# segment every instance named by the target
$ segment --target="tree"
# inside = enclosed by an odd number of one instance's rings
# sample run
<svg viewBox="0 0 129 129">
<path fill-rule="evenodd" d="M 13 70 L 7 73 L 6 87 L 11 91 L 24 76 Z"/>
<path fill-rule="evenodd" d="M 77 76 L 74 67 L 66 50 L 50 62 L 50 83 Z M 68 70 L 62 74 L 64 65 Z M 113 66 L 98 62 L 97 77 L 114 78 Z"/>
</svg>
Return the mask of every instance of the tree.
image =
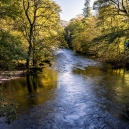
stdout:
<svg viewBox="0 0 129 129">
<path fill-rule="evenodd" d="M 9 17 L 13 19 L 15 19 L 18 15 L 19 17 L 20 12 L 21 13 L 19 8 L 20 2 L 17 0 L 0 0 L 0 19 L 4 19 L 8 17 Z"/>
<path fill-rule="evenodd" d="M 76 18 L 78 19 L 73 19 L 70 23 L 65 29 L 66 33 L 66 39 L 68 43 L 69 46 L 72 47 L 73 50 L 77 52 L 85 53 L 89 53 L 91 44 L 90 40 L 91 41 L 97 34 L 97 32 L 95 27 L 96 25 L 96 21 L 95 17 L 91 17 L 89 18 L 80 19 Z"/>
<path fill-rule="evenodd" d="M 13 23 L 17 17 L 20 17 L 21 11 L 19 7 L 19 3 L 20 4 L 18 0 L 12 0 L 14 1 L 6 0 L 0 0 L 0 32 L 0 69 L 4 70 L 8 70 L 14 68 L 14 66 L 19 59 L 21 59 L 25 58 L 25 55 L 24 50 L 23 50 L 21 41 L 19 39 L 18 35 L 14 34 L 13 33 L 17 32 L 14 29 Z"/>
<path fill-rule="evenodd" d="M 129 1 L 127 0 L 96 0 L 94 3 L 94 9 L 96 9 L 107 6 L 112 6 L 112 10 L 118 14 L 120 15 L 127 16 L 129 17 Z"/>
<path fill-rule="evenodd" d="M 58 30 L 57 41 L 57 46 L 60 47 L 68 48 L 68 45 L 65 39 L 65 29 L 62 27 L 61 26 Z"/>
<path fill-rule="evenodd" d="M 91 16 L 90 4 L 90 0 L 85 0 L 85 2 L 84 6 L 85 6 L 83 10 L 83 14 L 85 18 Z"/>
<path fill-rule="evenodd" d="M 56 29 L 58 26 L 59 21 L 59 17 L 60 7 L 54 2 L 50 0 L 23 0 L 23 16 L 19 24 L 20 26 L 20 30 L 25 38 L 28 44 L 28 50 L 27 54 L 28 56 L 26 62 L 26 67 L 29 68 L 30 61 L 32 58 L 33 64 L 35 67 L 37 64 L 37 60 L 41 60 L 41 56 L 43 56 L 43 52 L 42 54 L 39 53 L 45 51 L 45 50 L 48 46 L 47 44 L 51 45 L 53 43 L 54 39 L 53 37 L 57 35 Z M 53 40 L 50 40 L 51 39 Z"/>
<path fill-rule="evenodd" d="M 0 31 L 0 70 L 9 70 L 15 68 L 15 64 L 17 63 L 16 61 L 23 59 L 25 59 L 26 55 L 22 46 L 20 45 L 22 44 L 20 40 L 19 41 L 18 37 L 12 35 L 8 32 Z"/>
<path fill-rule="evenodd" d="M 116 64 L 118 65 L 123 63 L 124 59 L 126 56 L 124 50 L 124 45 L 127 40 L 128 38 L 129 40 L 128 32 L 129 34 L 128 25 L 128 18 L 127 13 L 124 13 L 124 12 L 121 5 L 120 10 L 118 8 L 113 1 L 114 0 L 110 1 L 109 0 L 105 1 L 97 0 L 94 5 L 97 7 L 98 7 L 98 24 L 97 28 L 100 30 L 100 34 L 99 36 L 95 38 L 93 42 L 95 43 L 97 53 L 99 57 L 103 60 L 107 62 L 110 62 L 116 65 Z M 116 4 L 119 4 L 119 1 L 117 1 L 118 3 Z M 124 5 L 126 3 L 125 1 Z"/>
</svg>

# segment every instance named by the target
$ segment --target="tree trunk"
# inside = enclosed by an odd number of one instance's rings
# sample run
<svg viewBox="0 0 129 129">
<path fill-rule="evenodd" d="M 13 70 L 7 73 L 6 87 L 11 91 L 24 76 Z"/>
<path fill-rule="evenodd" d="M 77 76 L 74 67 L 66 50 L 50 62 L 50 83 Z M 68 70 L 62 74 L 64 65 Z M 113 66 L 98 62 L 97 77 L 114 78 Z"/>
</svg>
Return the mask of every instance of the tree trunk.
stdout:
<svg viewBox="0 0 129 129">
<path fill-rule="evenodd" d="M 28 52 L 28 56 L 26 62 L 26 67 L 28 70 L 29 67 L 31 54 L 32 52 L 32 46 L 30 42 Z"/>
</svg>

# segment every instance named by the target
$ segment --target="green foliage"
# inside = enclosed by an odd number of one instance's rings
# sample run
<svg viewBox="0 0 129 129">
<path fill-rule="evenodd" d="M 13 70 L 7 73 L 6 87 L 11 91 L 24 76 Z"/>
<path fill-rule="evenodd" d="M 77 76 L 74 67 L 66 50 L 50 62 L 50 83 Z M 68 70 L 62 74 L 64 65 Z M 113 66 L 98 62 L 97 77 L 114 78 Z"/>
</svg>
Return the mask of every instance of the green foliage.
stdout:
<svg viewBox="0 0 129 129">
<path fill-rule="evenodd" d="M 65 29 L 63 27 L 59 27 L 59 29 L 57 31 L 57 38 L 56 39 L 57 43 L 54 45 L 60 47 L 68 48 L 68 45 L 65 39 Z"/>
<path fill-rule="evenodd" d="M 42 60 L 44 57 L 45 52 L 46 54 L 46 48 L 49 53 L 50 53 L 50 48 L 56 44 L 57 34 L 57 30 L 59 26 L 59 17 L 60 7 L 54 2 L 50 0 L 34 0 L 30 1 L 26 0 L 23 0 L 23 4 L 22 2 L 23 8 L 22 6 L 23 10 L 22 13 L 23 15 L 20 20 L 18 18 L 19 31 L 21 31 L 23 35 L 26 40 L 26 42 L 28 45 L 28 49 L 27 56 L 28 54 L 27 61 L 27 69 L 29 66 L 32 59 L 32 64 L 35 66 L 37 66 L 38 62 Z"/>
<path fill-rule="evenodd" d="M 53 46 L 59 44 L 59 42 L 60 38 L 63 42 L 62 36 L 57 34 L 59 34 L 60 29 L 59 24 L 60 20 L 59 16 L 60 8 L 57 4 L 58 3 L 51 1 L 53 0 L 30 0 L 32 1 L 25 0 L 21 1 L 15 0 L 9 1 L 11 0 L 0 0 L 0 21 L 1 21 L 0 25 L 1 29 L 0 36 L 0 44 L 1 48 L 0 65 L 3 70 L 4 65 L 6 70 L 7 69 L 11 68 L 18 60 L 25 59 L 26 57 L 27 65 L 28 68 L 31 62 L 34 65 L 38 65 L 36 64 L 45 58 L 46 58 L 46 52 L 48 56 L 52 55 L 51 50 Z"/>
<path fill-rule="evenodd" d="M 85 6 L 83 10 L 83 14 L 85 18 L 91 16 L 90 4 L 90 0 L 85 0 L 85 2 L 84 6 Z"/>
<path fill-rule="evenodd" d="M 16 112 L 16 110 L 18 106 L 18 104 L 14 103 L 12 103 L 8 104 L 8 103 L 4 101 L 3 96 L 1 92 L 2 92 L 2 87 L 0 84 L 0 117 L 4 117 L 7 118 L 8 122 L 9 123 L 13 122 L 17 117 Z"/>
<path fill-rule="evenodd" d="M 15 66 L 16 62 L 17 61 L 23 59 L 25 59 L 25 55 L 26 56 L 23 49 L 20 45 L 21 45 L 21 41 L 16 37 L 7 32 L 0 31 L 0 68 L 1 66 L 2 70 L 6 70 L 11 69 Z"/>
<path fill-rule="evenodd" d="M 95 27 L 96 23 L 95 18 L 93 17 L 89 17 L 91 18 L 87 18 L 80 20 L 81 19 L 76 19 L 72 20 L 65 30 L 66 30 L 66 34 L 67 38 L 66 38 L 70 47 L 72 47 L 74 51 L 79 52 L 85 53 L 89 53 L 91 44 L 90 41 L 95 37 L 94 33 L 96 33 L 96 35 L 97 35 Z"/>
<path fill-rule="evenodd" d="M 112 63 L 119 66 L 124 66 L 128 64 L 129 64 L 128 60 L 127 62 L 128 56 L 128 51 L 129 47 L 125 46 L 125 43 L 128 41 L 129 37 L 129 25 L 128 27 L 129 19 L 129 13 L 128 15 L 129 9 L 129 2 L 124 0 L 96 0 L 94 3 L 94 9 L 96 9 L 96 17 L 86 17 L 83 19 L 73 19 L 67 27 L 65 28 L 66 32 L 65 36 L 67 41 L 70 46 L 72 46 L 73 50 L 76 51 L 88 54 L 95 54 L 99 59 L 100 60 Z M 85 10 L 84 14 L 89 14 L 86 11 L 90 1 L 85 1 Z"/>
<path fill-rule="evenodd" d="M 0 32 L 0 70 L 6 70 L 13 69 L 15 66 L 17 60 L 25 58 L 25 54 L 21 46 L 21 41 L 18 39 L 19 37 L 13 35 L 12 32 L 13 30 L 14 32 L 12 21 L 13 21 L 17 18 L 20 17 L 20 13 L 21 11 L 19 7 L 19 3 L 20 4 L 18 0 L 12 0 L 14 1 L 6 0 L 0 0 Z"/>
<path fill-rule="evenodd" d="M 116 15 L 121 15 L 129 17 L 129 1 L 127 0 L 116 0 L 118 1 L 114 0 L 96 0 L 94 3 L 94 9 L 98 9 L 98 11 L 101 7 L 112 6 L 113 7 L 112 10 L 109 11 L 111 11 L 114 10 L 112 11 L 118 14 Z"/>
<path fill-rule="evenodd" d="M 97 7 L 98 14 L 98 18 L 97 29 L 101 31 L 100 32 L 99 36 L 93 39 L 92 42 L 96 47 L 94 50 L 97 54 L 100 59 L 105 61 L 108 62 L 112 62 L 119 65 L 124 66 L 124 59 L 125 59 L 127 55 L 125 53 L 124 44 L 127 40 L 129 38 L 128 35 L 129 32 L 128 27 L 128 22 L 129 18 L 126 16 L 128 15 L 125 11 L 127 8 L 127 4 L 126 2 L 122 0 L 121 2 L 118 0 L 116 5 L 116 1 L 114 0 L 97 0 L 96 2 L 95 0 L 94 6 Z M 125 9 L 124 7 L 125 5 Z M 124 3 L 121 3 L 122 2 Z"/>
<path fill-rule="evenodd" d="M 19 0 L 0 0 L 0 20 L 1 18 L 5 18 L 9 17 L 13 19 L 14 19 L 19 16 L 21 12 L 19 7 L 20 3 Z"/>
</svg>

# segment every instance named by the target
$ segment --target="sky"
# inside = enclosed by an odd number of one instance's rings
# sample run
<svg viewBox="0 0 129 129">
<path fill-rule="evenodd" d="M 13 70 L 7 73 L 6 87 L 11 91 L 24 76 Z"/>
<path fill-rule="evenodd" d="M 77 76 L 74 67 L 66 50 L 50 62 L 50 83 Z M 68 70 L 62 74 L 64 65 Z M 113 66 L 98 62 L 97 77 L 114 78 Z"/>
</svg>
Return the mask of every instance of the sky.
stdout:
<svg viewBox="0 0 129 129">
<path fill-rule="evenodd" d="M 76 17 L 76 15 L 84 13 L 83 12 L 83 10 L 82 10 L 84 7 L 85 0 L 53 0 L 57 2 L 57 3 L 61 8 L 62 12 L 60 14 L 61 20 L 70 21 L 71 19 Z M 92 5 L 94 0 L 91 0 L 91 7 Z"/>
</svg>

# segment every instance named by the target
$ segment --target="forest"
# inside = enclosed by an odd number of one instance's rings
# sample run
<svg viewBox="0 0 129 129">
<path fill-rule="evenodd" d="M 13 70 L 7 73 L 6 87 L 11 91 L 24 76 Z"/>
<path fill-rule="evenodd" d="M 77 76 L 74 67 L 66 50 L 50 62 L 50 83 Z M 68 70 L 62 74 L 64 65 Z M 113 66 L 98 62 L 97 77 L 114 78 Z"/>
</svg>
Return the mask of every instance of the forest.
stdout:
<svg viewBox="0 0 129 129">
<path fill-rule="evenodd" d="M 128 57 L 129 51 L 129 31 L 128 27 L 129 21 L 129 2 L 124 0 L 96 0 L 94 3 L 93 9 L 96 11 L 94 16 L 92 15 L 90 7 L 90 2 L 91 1 L 87 0 L 85 2 L 85 7 L 83 10 L 83 14 L 84 18 L 80 17 L 76 18 L 73 18 L 70 22 L 70 23 L 65 29 L 66 32 L 65 37 L 70 47 L 76 52 L 80 52 L 86 54 L 94 55 L 101 61 L 103 61 L 111 64 L 116 68 L 127 67 L 125 68 L 129 67 L 129 55 Z"/>
<path fill-rule="evenodd" d="M 91 13 L 90 0 L 85 0 L 83 11 L 83 16 L 79 16 L 70 20 L 68 25 L 64 27 L 60 23 L 61 19 L 60 18 L 61 7 L 54 1 L 50 0 L 0 0 L 0 71 L 4 70 L 15 70 L 19 68 L 29 69 L 30 68 L 37 68 L 41 66 L 44 61 L 51 61 L 53 56 L 53 50 L 56 46 L 61 47 L 69 48 L 78 53 L 82 53 L 88 55 L 94 56 L 100 61 L 106 62 L 111 64 L 115 68 L 129 68 L 129 5 L 129 1 L 125 0 L 95 0 L 93 7 L 94 13 Z M 11 120 L 14 118 L 15 110 L 12 109 L 16 108 L 16 104 L 11 104 L 11 111 L 6 104 L 4 106 L 1 104 L 2 113 L 0 116 L 4 116 L 6 112 L 6 116 L 10 117 L 7 112 L 7 111 L 11 112 Z M 0 95 L 0 101 L 3 101 L 2 97 Z"/>
<path fill-rule="evenodd" d="M 38 67 L 43 60 L 52 60 L 52 49 L 56 46 L 62 46 L 72 48 L 76 52 L 87 54 L 94 55 L 101 61 L 105 61 L 110 63 L 117 67 L 128 67 L 128 56 L 129 40 L 128 36 L 129 30 L 128 31 L 129 13 L 128 1 L 122 0 L 95 0 L 93 8 L 95 10 L 95 14 L 91 13 L 90 1 L 88 0 L 85 1 L 83 12 L 83 17 L 79 17 L 71 19 L 68 25 L 64 27 L 60 25 L 60 15 L 61 9 L 57 3 L 53 1 L 49 0 L 24 0 L 20 1 L 16 0 L 1 0 L 0 3 L 1 4 L 0 9 L 1 13 L 0 14 L 0 50 L 0 69 L 3 70 L 15 69 L 19 66 L 24 66 L 24 68 L 28 68 L 31 66 Z"/>
<path fill-rule="evenodd" d="M 19 65 L 25 65 L 25 68 L 29 68 L 30 65 L 37 67 L 41 60 L 49 60 L 52 56 L 52 50 L 53 46 L 60 45 L 61 43 L 63 31 L 62 27 L 59 24 L 60 20 L 59 13 L 61 10 L 57 3 L 50 0 L 24 0 L 20 1 L 16 0 L 9 1 L 11 0 L 1 0 L 0 3 L 0 22 L 1 20 L 0 27 L 0 68 L 5 70 L 14 69 Z"/>
</svg>

